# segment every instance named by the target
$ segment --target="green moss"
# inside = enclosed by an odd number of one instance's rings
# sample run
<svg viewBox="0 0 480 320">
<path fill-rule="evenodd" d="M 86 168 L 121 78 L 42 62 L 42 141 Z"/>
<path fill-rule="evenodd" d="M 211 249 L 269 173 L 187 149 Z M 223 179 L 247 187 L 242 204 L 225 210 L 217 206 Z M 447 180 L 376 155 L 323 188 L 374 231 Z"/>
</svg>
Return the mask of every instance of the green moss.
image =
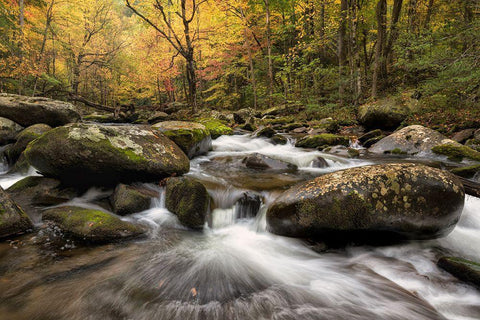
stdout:
<svg viewBox="0 0 480 320">
<path fill-rule="evenodd" d="M 44 177 L 35 176 L 31 176 L 23 179 L 17 182 L 8 188 L 8 191 L 11 192 L 21 191 L 29 188 L 37 186 L 41 181 Z"/>
<path fill-rule="evenodd" d="M 301 139 L 296 143 L 296 147 L 311 148 L 315 148 L 327 146 L 331 146 L 340 145 L 349 146 L 350 141 L 348 137 L 332 134 L 325 133 L 327 134 L 322 134 L 311 136 L 307 136 Z"/>
<path fill-rule="evenodd" d="M 451 172 L 462 177 L 469 178 L 473 176 L 478 172 L 480 172 L 480 165 L 472 165 L 474 166 L 470 166 L 452 169 Z"/>
<path fill-rule="evenodd" d="M 408 153 L 404 151 L 399 148 L 394 148 L 396 149 L 391 150 L 389 153 L 397 155 L 404 155 Z"/>
<path fill-rule="evenodd" d="M 141 234 L 144 231 L 139 227 L 133 224 L 123 221 L 116 217 L 107 213 L 97 210 L 75 207 L 59 207 L 45 211 L 43 218 L 44 220 L 54 222 L 64 231 L 71 234 L 76 237 L 89 240 L 103 241 L 129 237 Z"/>
<path fill-rule="evenodd" d="M 223 135 L 232 135 L 234 130 L 227 126 L 219 120 L 213 119 L 200 119 L 199 122 L 200 123 L 204 125 L 210 133 L 212 138 L 215 139 Z"/>
<path fill-rule="evenodd" d="M 459 162 L 466 158 L 477 161 L 480 161 L 480 152 L 474 150 L 466 146 L 449 144 L 442 144 L 444 145 L 439 145 L 432 148 L 432 152 L 437 153 L 435 154 L 443 155 L 447 156 L 449 160 L 453 161 L 457 161 Z"/>
</svg>

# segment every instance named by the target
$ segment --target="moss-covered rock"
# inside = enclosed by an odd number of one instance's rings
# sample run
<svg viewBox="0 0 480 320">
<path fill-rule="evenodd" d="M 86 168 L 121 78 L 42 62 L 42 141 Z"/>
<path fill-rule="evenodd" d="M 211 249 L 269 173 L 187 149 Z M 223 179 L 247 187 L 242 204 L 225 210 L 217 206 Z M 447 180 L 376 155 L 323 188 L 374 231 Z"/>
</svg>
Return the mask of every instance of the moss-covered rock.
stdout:
<svg viewBox="0 0 480 320">
<path fill-rule="evenodd" d="M 15 122 L 9 119 L 0 117 L 0 145 L 4 145 L 12 142 L 15 141 L 17 134 L 24 128 Z"/>
<path fill-rule="evenodd" d="M 117 123 L 121 121 L 120 117 L 115 117 L 112 113 L 107 114 L 103 114 L 93 113 L 92 114 L 86 115 L 82 117 L 82 120 L 91 122 L 102 123 Z"/>
<path fill-rule="evenodd" d="M 326 134 L 322 134 L 311 136 L 306 136 L 296 142 L 296 147 L 311 148 L 320 148 L 330 146 L 340 145 L 349 146 L 350 141 L 348 137 L 332 134 L 324 133 Z"/>
<path fill-rule="evenodd" d="M 151 124 L 157 123 L 162 121 L 166 121 L 169 117 L 169 116 L 167 113 L 159 111 L 158 111 L 149 116 L 149 117 L 147 121 Z"/>
<path fill-rule="evenodd" d="M 455 174 L 462 177 L 469 178 L 473 177 L 477 172 L 480 172 L 480 164 L 478 165 L 469 166 L 465 167 L 455 168 L 451 170 L 450 171 Z"/>
<path fill-rule="evenodd" d="M 404 128 L 380 140 L 369 148 L 369 152 L 380 154 L 391 154 L 395 150 L 397 154 L 402 154 L 424 156 L 433 156 L 432 148 L 438 145 L 445 144 L 451 144 L 460 146 L 460 144 L 447 138 L 438 132 L 428 128 L 418 125 L 413 125 Z"/>
<path fill-rule="evenodd" d="M 54 223 L 64 232 L 78 239 L 96 243 L 103 243 L 140 236 L 145 232 L 143 228 L 132 223 L 120 220 L 119 218 L 102 211 L 83 208 L 70 206 L 60 207 L 47 210 L 43 213 L 43 220 Z"/>
<path fill-rule="evenodd" d="M 200 123 L 206 127 L 210 133 L 212 139 L 216 139 L 221 136 L 224 135 L 233 135 L 233 129 L 227 126 L 219 120 L 215 119 L 200 119 L 199 122 Z"/>
<path fill-rule="evenodd" d="M 17 135 L 15 144 L 11 148 L 10 147 L 6 153 L 7 158 L 10 163 L 14 163 L 17 161 L 21 154 L 26 148 L 29 143 L 52 129 L 51 127 L 45 124 L 35 124 L 24 129 Z"/>
<path fill-rule="evenodd" d="M 336 121 L 332 118 L 325 118 L 320 120 L 312 127 L 315 129 L 321 130 L 327 133 L 334 133 L 338 132 L 339 128 L 339 125 L 337 121 Z"/>
<path fill-rule="evenodd" d="M 466 141 L 465 145 L 475 150 L 480 152 L 480 139 L 470 139 Z"/>
<path fill-rule="evenodd" d="M 387 99 L 360 106 L 358 112 L 358 118 L 359 122 L 368 128 L 374 129 L 377 128 L 388 130 L 397 128 L 407 117 L 409 112 L 408 108 L 398 104 L 393 101 Z"/>
<path fill-rule="evenodd" d="M 463 208 L 465 195 L 461 182 L 451 173 L 421 165 L 409 164 L 384 164 L 344 170 L 325 175 L 293 187 L 279 196 L 268 210 L 267 221 L 269 230 L 276 234 L 295 237 L 330 238 L 354 238 L 366 235 L 372 237 L 377 233 L 412 239 L 425 239 L 443 236 L 453 229 L 459 218 Z"/>
<path fill-rule="evenodd" d="M 164 122 L 160 122 L 152 126 L 156 130 L 161 132 L 177 144 L 190 159 L 196 156 L 207 153 L 211 149 L 212 145 L 210 133 L 204 125 L 195 122 L 177 121 L 166 121 Z"/>
<path fill-rule="evenodd" d="M 246 123 L 240 126 L 239 128 L 247 131 L 251 131 L 252 132 L 257 130 L 257 126 L 252 123 L 248 122 L 249 123 Z"/>
<path fill-rule="evenodd" d="M 460 258 L 454 257 L 441 257 L 436 265 L 445 270 L 453 275 L 457 278 L 461 280 L 471 284 L 480 289 L 480 264 L 475 262 Z"/>
<path fill-rule="evenodd" d="M 189 171 L 189 160 L 177 145 L 158 131 L 154 131 L 147 127 L 118 125 L 114 126 L 108 126 L 97 124 L 72 124 L 51 130 L 29 144 L 25 151 L 25 155 L 29 163 L 45 175 L 55 177 L 66 183 L 75 184 L 84 184 L 111 185 L 119 182 L 148 181 L 157 181 L 174 174 L 180 175 Z"/>
<path fill-rule="evenodd" d="M 369 148 L 375 144 L 376 143 L 380 141 L 384 138 L 385 138 L 385 135 L 379 135 L 381 136 L 374 137 L 369 139 L 362 143 L 363 147 L 368 148 Z"/>
<path fill-rule="evenodd" d="M 132 185 L 119 184 L 116 188 L 112 196 L 111 201 L 112 206 L 115 213 L 121 215 L 126 215 L 146 210 L 150 208 L 152 198 L 158 197 L 158 192 L 145 187 Z"/>
<path fill-rule="evenodd" d="M 28 231 L 34 227 L 30 219 L 26 214 L 10 197 L 0 186 L 0 239 L 13 236 L 24 233 Z"/>
<path fill-rule="evenodd" d="M 257 131 L 255 135 L 257 137 L 262 137 L 269 138 L 273 137 L 276 133 L 276 132 L 273 128 L 269 127 L 265 127 Z"/>
<path fill-rule="evenodd" d="M 204 185 L 194 179 L 186 177 L 169 178 L 166 185 L 166 208 L 173 213 L 177 215 L 180 222 L 184 225 L 190 228 L 197 229 L 203 228 L 208 210 L 210 198 Z"/>
<path fill-rule="evenodd" d="M 66 102 L 40 97 L 30 97 L 11 94 L 2 94 L 0 96 L 0 117 L 4 117 L 16 122 L 25 127 L 40 123 L 44 123 L 54 127 L 63 125 L 80 120 L 80 116 L 75 107 L 71 104 Z"/>
<path fill-rule="evenodd" d="M 480 152 L 477 151 L 465 146 L 457 144 L 452 144 L 448 143 L 446 144 L 438 145 L 432 148 L 432 151 L 436 154 L 443 155 L 447 156 L 449 160 L 454 161 L 461 161 L 465 158 L 477 161 L 480 161 Z"/>
<path fill-rule="evenodd" d="M 272 143 L 276 145 L 284 145 L 288 143 L 288 139 L 284 136 L 279 134 L 275 134 L 271 139 Z"/>
</svg>

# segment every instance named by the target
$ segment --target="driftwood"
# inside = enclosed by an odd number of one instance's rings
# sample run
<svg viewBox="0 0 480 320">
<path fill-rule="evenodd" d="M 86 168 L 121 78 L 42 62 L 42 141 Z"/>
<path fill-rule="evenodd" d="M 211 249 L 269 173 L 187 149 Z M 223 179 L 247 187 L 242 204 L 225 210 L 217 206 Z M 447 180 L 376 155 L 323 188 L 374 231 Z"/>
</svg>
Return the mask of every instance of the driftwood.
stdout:
<svg viewBox="0 0 480 320">
<path fill-rule="evenodd" d="M 71 100 L 83 103 L 84 104 L 95 109 L 110 112 L 116 114 L 120 112 L 128 112 L 126 111 L 134 112 L 134 107 L 132 106 L 127 106 L 123 105 L 118 107 L 118 108 L 107 106 L 95 103 L 84 98 L 83 97 L 71 94 L 70 97 Z"/>
<path fill-rule="evenodd" d="M 458 176 L 456 176 L 462 183 L 464 187 L 465 191 L 465 193 L 480 198 L 480 183 Z"/>
</svg>

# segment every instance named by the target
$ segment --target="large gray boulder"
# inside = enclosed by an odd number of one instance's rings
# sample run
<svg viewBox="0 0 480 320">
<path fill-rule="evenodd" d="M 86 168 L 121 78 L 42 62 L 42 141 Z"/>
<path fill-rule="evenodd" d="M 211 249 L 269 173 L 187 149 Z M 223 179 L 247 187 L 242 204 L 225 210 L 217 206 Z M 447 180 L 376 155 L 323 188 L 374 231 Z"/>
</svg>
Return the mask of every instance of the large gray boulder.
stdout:
<svg viewBox="0 0 480 320">
<path fill-rule="evenodd" d="M 369 148 L 369 152 L 380 154 L 386 154 L 390 153 L 395 154 L 402 154 L 424 156 L 429 156 L 433 155 L 432 148 L 439 145 L 450 144 L 460 146 L 460 144 L 446 137 L 438 132 L 420 125 L 413 125 L 404 128 L 382 139 Z"/>
<path fill-rule="evenodd" d="M 383 164 L 349 169 L 328 174 L 298 185 L 286 191 L 277 198 L 267 212 L 267 221 L 269 230 L 276 234 L 295 237 L 316 238 L 347 238 L 368 235 L 372 238 L 379 233 L 410 239 L 426 239 L 440 237 L 450 232 L 458 221 L 463 208 L 465 195 L 462 183 L 449 172 L 421 165 L 409 164 Z"/>
<path fill-rule="evenodd" d="M 20 207 L 14 202 L 12 200 L 8 194 L 0 187 L 0 239 L 24 233 L 33 228 L 33 225 L 30 219 Z"/>
<path fill-rule="evenodd" d="M 162 134 L 147 127 L 130 125 L 126 126 L 119 125 L 111 126 L 96 124 L 71 124 L 51 130 L 29 144 L 25 151 L 25 155 L 29 163 L 44 175 L 55 177 L 68 184 L 84 184 L 111 185 L 120 182 L 149 181 L 157 181 L 172 175 L 180 175 L 189 171 L 189 160 L 176 144 Z"/>
<path fill-rule="evenodd" d="M 4 145 L 9 143 L 15 141 L 16 135 L 24 128 L 15 122 L 9 119 L 0 117 L 0 145 Z"/>
<path fill-rule="evenodd" d="M 78 121 L 81 117 L 72 104 L 66 102 L 40 97 L 30 97 L 18 95 L 1 93 L 0 96 L 0 117 L 4 117 L 14 121 L 25 127 L 39 123 L 44 123 L 54 127 L 59 126 Z"/>
<path fill-rule="evenodd" d="M 207 153 L 212 147 L 212 141 L 210 133 L 206 127 L 199 123 L 183 121 L 166 121 L 154 124 L 152 127 L 161 132 L 177 144 L 190 159 L 198 155 Z"/>
</svg>

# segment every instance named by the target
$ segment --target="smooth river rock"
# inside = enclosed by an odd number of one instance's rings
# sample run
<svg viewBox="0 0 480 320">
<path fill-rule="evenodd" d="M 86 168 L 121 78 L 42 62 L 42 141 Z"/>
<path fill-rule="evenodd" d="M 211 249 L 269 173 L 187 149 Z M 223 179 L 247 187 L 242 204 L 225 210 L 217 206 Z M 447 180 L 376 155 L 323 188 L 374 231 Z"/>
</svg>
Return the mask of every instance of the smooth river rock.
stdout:
<svg viewBox="0 0 480 320">
<path fill-rule="evenodd" d="M 30 219 L 25 213 L 10 197 L 0 186 L 0 239 L 24 233 L 33 228 L 33 225 Z"/>
<path fill-rule="evenodd" d="M 0 145 L 4 145 L 14 141 L 18 132 L 19 132 L 24 128 L 10 119 L 0 117 Z"/>
<path fill-rule="evenodd" d="M 40 123 L 44 123 L 53 127 L 60 126 L 80 120 L 80 115 L 76 110 L 75 106 L 70 103 L 41 97 L 30 97 L 18 95 L 0 93 L 0 117 L 4 117 L 16 122 L 25 127 Z"/>
<path fill-rule="evenodd" d="M 55 177 L 68 184 L 83 185 L 93 184 L 100 185 L 112 185 L 119 182 L 150 181 L 158 181 L 166 177 L 183 174 L 189 172 L 189 160 L 178 146 L 162 134 L 147 127 L 130 125 L 126 126 L 119 125 L 111 126 L 96 124 L 72 124 L 51 130 L 29 144 L 25 151 L 25 155 L 29 163 L 44 175 Z"/>
<path fill-rule="evenodd" d="M 328 174 L 295 186 L 281 194 L 267 211 L 268 230 L 276 234 L 294 237 L 335 239 L 364 237 L 365 235 L 373 237 L 377 234 L 384 233 L 395 238 L 422 239 L 436 238 L 447 234 L 452 230 L 459 219 L 463 208 L 465 195 L 462 183 L 449 172 L 421 165 L 411 164 L 383 164 L 349 169 Z"/>
</svg>

